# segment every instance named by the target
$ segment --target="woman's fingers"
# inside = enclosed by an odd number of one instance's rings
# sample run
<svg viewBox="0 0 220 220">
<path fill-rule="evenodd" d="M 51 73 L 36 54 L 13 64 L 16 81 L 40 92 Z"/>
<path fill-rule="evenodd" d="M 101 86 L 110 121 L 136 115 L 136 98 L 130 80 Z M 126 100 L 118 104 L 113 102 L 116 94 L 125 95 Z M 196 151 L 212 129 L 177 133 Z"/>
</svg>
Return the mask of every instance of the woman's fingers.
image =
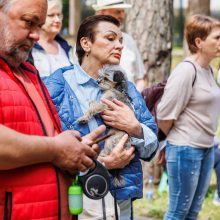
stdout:
<svg viewBox="0 0 220 220">
<path fill-rule="evenodd" d="M 126 105 L 122 102 L 116 99 L 113 99 L 113 104 L 114 102 L 117 106 L 121 106 L 122 107 Z"/>
<path fill-rule="evenodd" d="M 106 112 L 103 112 L 103 114 L 101 116 L 104 121 L 112 121 L 113 120 L 111 115 Z"/>
<path fill-rule="evenodd" d="M 117 145 L 115 146 L 114 150 L 117 151 L 121 152 L 123 150 L 124 146 L 127 141 L 128 137 L 128 134 L 125 134 L 121 139 Z"/>
<path fill-rule="evenodd" d="M 106 104 L 109 108 L 114 110 L 118 107 L 117 104 L 116 104 L 109 100 L 104 98 L 101 99 L 102 103 Z"/>
<path fill-rule="evenodd" d="M 157 164 L 160 165 L 165 165 L 166 163 L 165 154 L 165 150 L 164 149 L 160 151 L 157 158 Z"/>
</svg>

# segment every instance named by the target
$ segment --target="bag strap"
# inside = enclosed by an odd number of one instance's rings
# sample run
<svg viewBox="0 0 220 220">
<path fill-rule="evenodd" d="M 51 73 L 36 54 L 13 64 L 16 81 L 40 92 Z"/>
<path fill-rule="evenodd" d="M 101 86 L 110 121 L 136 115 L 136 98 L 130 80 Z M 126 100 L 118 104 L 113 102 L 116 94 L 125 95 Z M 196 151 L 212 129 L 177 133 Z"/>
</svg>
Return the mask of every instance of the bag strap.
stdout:
<svg viewBox="0 0 220 220">
<path fill-rule="evenodd" d="M 119 220 L 118 212 L 117 203 L 116 196 L 112 197 L 114 198 L 114 202 L 115 214 L 115 220 Z"/>
<path fill-rule="evenodd" d="M 107 220 L 106 215 L 106 209 L 105 200 L 106 199 L 102 198 L 102 202 L 103 214 L 103 220 Z"/>
<path fill-rule="evenodd" d="M 106 213 L 106 206 L 104 198 L 102 198 L 102 202 L 103 214 L 103 220 L 107 220 Z M 115 220 L 119 220 L 118 213 L 117 205 L 117 201 L 115 197 L 112 198 L 114 198 L 114 202 L 115 216 Z"/>
<path fill-rule="evenodd" d="M 192 63 L 191 64 L 193 65 L 195 72 L 195 76 L 192 84 L 192 88 L 194 86 L 197 76 L 197 70 L 194 63 L 190 61 L 186 60 L 182 62 Z"/>
</svg>

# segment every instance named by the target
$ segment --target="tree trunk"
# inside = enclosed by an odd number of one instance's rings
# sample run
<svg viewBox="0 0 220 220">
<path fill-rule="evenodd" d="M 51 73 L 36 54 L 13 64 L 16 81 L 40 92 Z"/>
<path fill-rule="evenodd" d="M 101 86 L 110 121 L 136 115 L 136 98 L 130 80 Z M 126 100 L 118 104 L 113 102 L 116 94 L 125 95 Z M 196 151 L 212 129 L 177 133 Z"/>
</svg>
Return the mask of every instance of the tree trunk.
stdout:
<svg viewBox="0 0 220 220">
<path fill-rule="evenodd" d="M 171 60 L 172 38 L 172 29 L 173 7 L 173 0 L 126 0 L 134 6 L 130 9 L 127 14 L 127 19 L 126 26 L 128 33 L 132 35 L 136 41 L 141 53 L 147 73 L 148 78 L 150 82 L 161 81 L 167 78 L 170 72 Z"/>
<path fill-rule="evenodd" d="M 187 16 L 187 17 L 194 14 L 201 14 L 210 15 L 210 0 L 190 0 L 192 1 L 188 1 Z"/>
<path fill-rule="evenodd" d="M 73 41 L 74 42 L 70 42 L 72 43 L 75 42 L 78 28 L 80 24 L 80 1 L 76 0 L 69 0 L 69 33 Z"/>
</svg>

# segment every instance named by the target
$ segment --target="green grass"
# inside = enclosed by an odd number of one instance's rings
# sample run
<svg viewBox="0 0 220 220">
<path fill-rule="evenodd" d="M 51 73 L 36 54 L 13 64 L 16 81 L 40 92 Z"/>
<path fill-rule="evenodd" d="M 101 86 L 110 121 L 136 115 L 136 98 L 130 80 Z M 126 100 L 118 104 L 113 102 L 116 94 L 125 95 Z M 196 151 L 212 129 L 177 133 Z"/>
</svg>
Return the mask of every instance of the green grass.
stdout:
<svg viewBox="0 0 220 220">
<path fill-rule="evenodd" d="M 144 198 L 137 200 L 134 203 L 134 214 L 139 216 L 150 217 L 157 219 L 162 219 L 166 210 L 168 198 L 166 193 L 160 195 L 157 193 L 155 193 L 154 196 L 155 196 L 154 200 L 150 201 L 149 201 Z"/>
</svg>

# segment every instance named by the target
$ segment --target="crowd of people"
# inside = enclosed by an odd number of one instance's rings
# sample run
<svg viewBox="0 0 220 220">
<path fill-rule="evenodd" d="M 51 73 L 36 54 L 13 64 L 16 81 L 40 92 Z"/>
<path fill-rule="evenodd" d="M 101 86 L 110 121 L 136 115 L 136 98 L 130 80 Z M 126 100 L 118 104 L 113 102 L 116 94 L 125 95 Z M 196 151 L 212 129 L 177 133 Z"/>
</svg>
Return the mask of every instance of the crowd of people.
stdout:
<svg viewBox="0 0 220 220">
<path fill-rule="evenodd" d="M 98 0 L 94 7 L 96 14 L 83 20 L 79 28 L 75 47 L 77 59 L 75 61 L 72 48 L 60 35 L 63 17 L 61 0 L 1 0 L 0 4 L 1 36 L 0 46 L 0 218 L 7 220 L 12 219 L 72 220 L 76 219 L 95 220 L 133 219 L 133 200 L 143 197 L 143 175 L 141 160 L 148 161 L 156 155 L 159 145 L 157 137 L 158 130 L 156 121 L 148 109 L 144 100 L 140 93 L 144 88 L 144 78 L 146 74 L 141 56 L 132 37 L 121 31 L 125 16 L 125 11 L 132 6 L 120 0 Z M 186 40 L 191 54 L 176 66 L 168 78 L 162 98 L 157 107 L 157 125 L 166 136 L 165 147 L 159 153 L 159 161 L 164 160 L 168 176 L 169 192 L 169 204 L 164 220 L 197 219 L 209 185 L 214 167 L 218 178 L 220 157 L 217 140 L 214 144 L 220 110 L 220 89 L 216 83 L 210 63 L 215 57 L 220 57 L 220 21 L 205 15 L 193 15 L 187 21 L 185 31 Z M 68 188 L 74 180 L 75 175 L 95 168 L 95 160 L 98 160 L 108 170 L 110 178 L 110 191 L 103 199 L 93 200 L 83 194 L 83 212 L 78 216 L 70 215 L 68 208 Z M 102 98 L 103 92 L 99 85 L 100 72 L 106 65 L 123 67 L 127 76 L 125 81 L 126 91 L 133 108 L 114 98 L 110 100 Z M 103 156 L 100 152 L 103 148 L 103 144 L 96 144 L 97 139 L 106 134 L 110 127 L 126 133 L 109 154 Z M 78 121 L 91 106 L 94 101 L 106 106 L 105 110 L 96 115 L 86 124 L 82 124 Z M 124 181 L 122 185 L 115 185 L 113 178 L 115 171 L 119 171 Z M 215 195 L 215 204 L 220 205 L 220 179 L 218 179 L 218 188 Z M 126 148 L 128 138 L 131 146 Z M 111 73 L 108 78 L 113 81 Z"/>
</svg>

